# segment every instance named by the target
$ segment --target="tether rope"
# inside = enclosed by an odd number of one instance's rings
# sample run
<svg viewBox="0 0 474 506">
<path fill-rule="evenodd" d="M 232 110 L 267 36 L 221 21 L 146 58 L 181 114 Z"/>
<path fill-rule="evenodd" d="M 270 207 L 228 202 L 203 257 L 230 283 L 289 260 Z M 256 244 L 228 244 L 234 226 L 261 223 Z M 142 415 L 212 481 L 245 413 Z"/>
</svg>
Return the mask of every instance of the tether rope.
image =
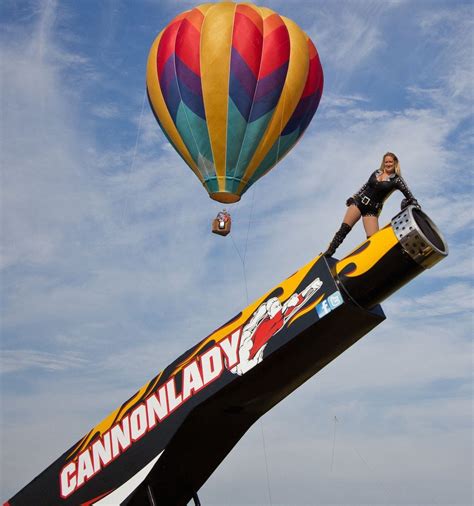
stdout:
<svg viewBox="0 0 474 506">
<path fill-rule="evenodd" d="M 331 465 L 331 473 L 333 470 L 334 459 L 335 453 L 336 435 L 336 428 L 338 420 L 336 416 L 334 416 L 334 425 L 333 444 L 332 452 Z"/>
<path fill-rule="evenodd" d="M 243 262 L 245 262 L 246 257 L 248 240 L 250 228 L 251 220 L 253 216 L 254 207 L 255 201 L 255 188 L 254 186 L 252 193 L 252 198 L 250 214 L 248 225 L 244 251 L 243 258 Z M 247 304 L 249 302 L 247 297 Z"/>
<path fill-rule="evenodd" d="M 270 477 L 269 472 L 267 455 L 266 448 L 265 439 L 264 435 L 263 422 L 260 420 L 261 433 L 263 446 L 264 455 L 266 471 L 267 484 L 267 488 L 269 500 L 269 504 L 272 505 L 272 500 L 270 482 Z"/>
<path fill-rule="evenodd" d="M 249 303 L 248 286 L 247 281 L 245 260 L 246 258 L 249 235 L 254 209 L 255 201 L 255 188 L 253 189 L 251 206 L 246 236 L 243 255 L 242 256 L 233 237 L 232 233 L 230 234 L 235 249 L 241 261 L 243 273 L 246 299 L 246 304 L 248 307 Z M 259 422 L 261 430 L 262 445 L 265 463 L 267 491 L 270 506 L 273 504 L 272 499 L 270 481 L 270 477 L 264 432 L 263 423 L 260 418 Z"/>
<path fill-rule="evenodd" d="M 235 249 L 241 261 L 244 280 L 245 293 L 246 297 L 246 305 L 250 304 L 249 303 L 248 288 L 247 281 L 245 264 L 245 260 L 240 253 L 237 246 L 232 234 L 231 232 L 230 234 L 231 238 Z"/>
<path fill-rule="evenodd" d="M 138 145 L 141 132 L 142 120 L 144 112 L 145 105 L 146 99 L 146 90 L 143 94 L 142 104 L 137 131 L 132 157 L 128 171 L 127 176 L 125 183 L 125 187 L 128 187 L 129 180 L 132 175 L 137 153 Z M 124 224 L 126 215 L 127 215 L 129 203 L 129 193 L 127 190 L 123 208 L 121 224 L 123 226 Z"/>
<path fill-rule="evenodd" d="M 376 478 L 376 474 L 365 458 L 361 454 L 358 450 L 354 445 L 349 444 L 360 459 L 369 471 L 374 481 L 378 486 L 383 493 L 390 504 L 395 504 L 395 501 L 391 498 L 393 498 L 393 494 L 380 480 Z M 333 455 L 331 465 L 331 470 L 332 472 L 334 457 L 335 440 L 336 434 L 336 423 L 342 422 L 334 415 L 334 425 L 335 423 L 334 432 Z"/>
</svg>

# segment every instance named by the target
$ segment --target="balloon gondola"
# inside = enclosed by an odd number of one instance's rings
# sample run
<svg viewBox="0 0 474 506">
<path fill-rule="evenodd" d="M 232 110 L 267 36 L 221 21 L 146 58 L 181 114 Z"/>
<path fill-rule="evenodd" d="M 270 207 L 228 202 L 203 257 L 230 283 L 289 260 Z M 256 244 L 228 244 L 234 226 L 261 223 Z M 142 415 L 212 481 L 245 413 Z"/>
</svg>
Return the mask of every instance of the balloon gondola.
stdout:
<svg viewBox="0 0 474 506">
<path fill-rule="evenodd" d="M 221 2 L 200 5 L 175 17 L 156 38 L 149 52 L 146 83 L 149 102 L 158 123 L 170 143 L 198 178 L 212 199 L 227 204 L 237 203 L 250 186 L 270 171 L 296 143 L 309 124 L 317 109 L 323 89 L 323 73 L 316 47 L 308 36 L 292 21 L 267 8 L 248 4 Z"/>
<path fill-rule="evenodd" d="M 223 236 L 225 236 L 229 234 L 231 230 L 231 217 L 229 213 L 224 209 L 218 213 L 216 217 L 212 222 L 212 227 L 211 229 L 213 233 Z"/>
</svg>

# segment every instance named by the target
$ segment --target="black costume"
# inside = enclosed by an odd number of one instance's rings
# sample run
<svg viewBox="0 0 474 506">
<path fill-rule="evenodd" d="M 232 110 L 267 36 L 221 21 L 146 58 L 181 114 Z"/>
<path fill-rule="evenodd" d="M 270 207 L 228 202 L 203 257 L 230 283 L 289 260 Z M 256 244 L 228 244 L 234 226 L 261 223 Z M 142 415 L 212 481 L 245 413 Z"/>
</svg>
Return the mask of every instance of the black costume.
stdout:
<svg viewBox="0 0 474 506">
<path fill-rule="evenodd" d="M 379 169 L 372 173 L 368 181 L 360 188 L 361 189 L 346 201 L 346 206 L 354 205 L 358 208 L 362 216 L 371 216 L 378 217 L 382 210 L 383 205 L 386 199 L 397 189 L 401 191 L 405 197 L 402 202 L 402 209 L 410 205 L 420 206 L 412 194 L 403 178 L 395 173 L 391 174 L 388 179 L 379 181 L 377 178 L 384 172 Z M 348 223 L 342 223 L 341 227 L 336 233 L 324 255 L 328 256 L 332 256 L 335 252 L 337 248 L 343 241 L 352 228 Z"/>
<path fill-rule="evenodd" d="M 379 217 L 385 200 L 397 189 L 402 192 L 406 199 L 406 205 L 419 205 L 403 179 L 403 178 L 395 173 L 391 174 L 387 180 L 380 181 L 376 178 L 381 175 L 383 171 L 377 170 L 372 174 L 367 182 L 361 187 L 359 191 L 346 201 L 347 206 L 355 204 L 361 212 L 362 216 L 372 216 Z"/>
</svg>

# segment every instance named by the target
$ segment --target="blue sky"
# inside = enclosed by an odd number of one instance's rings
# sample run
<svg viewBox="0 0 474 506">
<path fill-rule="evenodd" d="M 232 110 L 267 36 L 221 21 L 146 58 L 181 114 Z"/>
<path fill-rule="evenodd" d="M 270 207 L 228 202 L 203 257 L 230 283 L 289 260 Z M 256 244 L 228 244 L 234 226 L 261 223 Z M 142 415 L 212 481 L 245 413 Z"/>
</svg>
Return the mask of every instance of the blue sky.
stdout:
<svg viewBox="0 0 474 506">
<path fill-rule="evenodd" d="M 303 139 L 270 175 L 260 180 L 233 209 L 233 233 L 226 240 L 209 233 L 210 220 L 220 208 L 165 141 L 145 101 L 145 63 L 152 40 L 174 15 L 195 5 L 186 1 L 3 1 L 1 9 L 1 229 L 1 413 L 2 419 L 1 500 L 7 499 L 172 360 L 324 249 L 343 216 L 345 199 L 363 184 L 386 150 L 397 152 L 407 182 L 427 213 L 443 232 L 451 249 L 449 257 L 382 304 L 388 320 L 262 418 L 245 437 L 200 491 L 201 502 L 211 505 L 415 504 L 462 505 L 472 503 L 472 159 L 473 3 L 458 1 L 269 1 L 263 4 L 296 21 L 316 43 L 325 73 L 325 87 L 320 107 Z M 401 195 L 393 195 L 384 208 L 380 224 L 384 224 L 398 211 Z M 338 252 L 343 255 L 365 238 L 359 224 Z M 245 250 L 245 277 L 239 256 Z M 268 465 L 268 481 L 263 448 L 264 438 Z"/>
</svg>

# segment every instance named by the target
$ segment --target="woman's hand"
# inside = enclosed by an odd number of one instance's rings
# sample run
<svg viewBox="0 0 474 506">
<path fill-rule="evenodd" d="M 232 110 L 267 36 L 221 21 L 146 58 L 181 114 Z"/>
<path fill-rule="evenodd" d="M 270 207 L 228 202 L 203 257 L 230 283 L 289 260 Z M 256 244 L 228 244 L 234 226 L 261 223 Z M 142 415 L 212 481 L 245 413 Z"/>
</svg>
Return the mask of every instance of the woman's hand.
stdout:
<svg viewBox="0 0 474 506">
<path fill-rule="evenodd" d="M 407 207 L 411 205 L 412 205 L 421 210 L 421 206 L 415 198 L 412 198 L 408 199 L 406 198 L 402 200 L 401 205 L 401 210 L 403 210 Z"/>
</svg>

